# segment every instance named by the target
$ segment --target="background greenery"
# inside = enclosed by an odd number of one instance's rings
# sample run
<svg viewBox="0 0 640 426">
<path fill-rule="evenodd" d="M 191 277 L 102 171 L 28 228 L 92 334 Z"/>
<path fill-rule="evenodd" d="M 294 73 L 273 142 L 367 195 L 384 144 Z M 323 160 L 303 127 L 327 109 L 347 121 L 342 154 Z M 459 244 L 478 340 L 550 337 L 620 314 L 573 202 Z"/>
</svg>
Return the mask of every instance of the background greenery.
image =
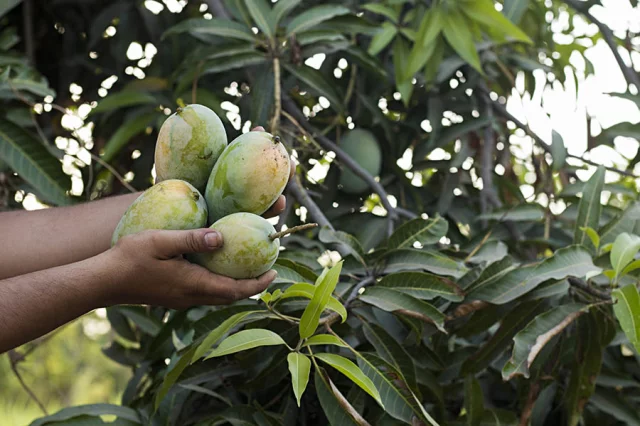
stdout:
<svg viewBox="0 0 640 426">
<path fill-rule="evenodd" d="M 293 0 L 129 1 L 6 1 L 0 5 L 0 196 L 2 209 L 66 205 L 151 186 L 155 138 L 164 118 L 179 106 L 197 101 L 214 109 L 223 119 L 231 139 L 257 123 L 280 135 L 299 163 L 297 177 L 287 190 L 290 208 L 279 218 L 278 227 L 314 220 L 322 229 L 284 239 L 276 283 L 264 297 L 224 308 L 200 307 L 180 313 L 159 308 L 125 307 L 108 309 L 109 330 L 101 310 L 72 324 L 16 363 L 23 377 L 49 411 L 85 403 L 116 403 L 71 408 L 34 424 L 98 424 L 104 421 L 116 424 L 452 424 L 640 424 L 638 261 L 637 151 L 616 167 L 596 168 L 599 158 L 569 154 L 559 133 L 538 136 L 506 109 L 507 98 L 558 86 L 580 85 L 595 69 L 584 51 L 602 39 L 612 50 L 628 88 L 614 96 L 638 103 L 639 76 L 628 60 L 640 51 L 637 33 L 615 34 L 591 14 L 600 1 L 558 0 L 409 0 L 321 2 Z M 374 132 L 385 160 L 377 180 L 338 148 L 343 134 L 355 126 Z M 2 409 L 21 425 L 38 409 L 18 383 L 6 356 L 2 362 Z M 639 124 L 620 123 L 610 127 L 589 125 L 586 150 L 638 146 Z M 343 193 L 337 181 L 345 166 L 367 180 L 370 189 L 357 196 Z M 305 377 L 305 358 L 313 362 L 309 384 L 299 402 L 291 389 L 291 377 Z M 247 351 L 221 356 L 227 337 L 245 342 Z M 320 320 L 313 357 L 305 346 Z M 252 349 L 259 334 L 273 346 Z M 596 24 L 597 31 L 577 31 L 584 21 Z M 321 274 L 323 267 L 337 265 L 342 273 Z M 571 55 L 583 57 L 585 70 L 577 69 Z M 12 353 L 14 361 L 29 350 L 30 345 Z M 294 380 L 294 390 L 300 395 L 304 381 Z M 320 319 L 308 314 L 327 308 Z"/>
</svg>

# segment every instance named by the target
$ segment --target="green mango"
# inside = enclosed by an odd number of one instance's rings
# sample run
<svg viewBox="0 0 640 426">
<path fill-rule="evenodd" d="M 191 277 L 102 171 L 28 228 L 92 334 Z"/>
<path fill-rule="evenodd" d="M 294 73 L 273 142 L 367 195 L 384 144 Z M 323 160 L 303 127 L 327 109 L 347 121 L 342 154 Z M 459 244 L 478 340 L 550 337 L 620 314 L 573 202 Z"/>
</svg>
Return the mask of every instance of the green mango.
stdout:
<svg viewBox="0 0 640 426">
<path fill-rule="evenodd" d="M 179 180 L 166 180 L 155 185 L 148 189 L 135 200 L 123 215 L 113 234 L 111 243 L 112 247 L 121 237 L 151 229 L 180 230 L 195 229 L 205 227 L 207 218 L 207 208 L 204 198 L 196 188 L 187 182 Z"/>
<path fill-rule="evenodd" d="M 346 133 L 341 140 L 340 147 L 357 163 L 374 177 L 380 173 L 382 164 L 382 156 L 381 151 L 376 139 L 372 133 L 366 130 L 360 129 L 355 129 Z M 339 183 L 342 187 L 343 191 L 350 194 L 359 194 L 370 188 L 367 183 L 345 166 L 343 166 Z"/>
<path fill-rule="evenodd" d="M 230 143 L 219 158 L 212 171 L 205 190 L 205 197 L 209 210 L 209 222 L 212 223 L 227 215 L 238 212 L 247 212 L 261 215 L 273 204 L 282 193 L 288 181 L 290 170 L 290 158 L 284 146 L 279 139 L 266 132 L 251 131 L 240 136 Z"/>
<path fill-rule="evenodd" d="M 215 112 L 204 106 L 197 104 L 193 104 L 180 108 L 163 123 L 158 136 L 155 149 L 155 158 L 156 182 L 172 179 L 180 179 L 188 182 L 200 191 L 204 191 L 209 175 L 217 160 L 227 145 L 227 136 L 222 122 Z"/>
<path fill-rule="evenodd" d="M 273 265 L 278 257 L 280 244 L 279 238 L 270 239 L 270 235 L 276 232 L 273 226 L 263 217 L 250 213 L 236 213 L 223 217 L 209 227 L 218 231 L 223 236 L 223 248 L 210 252 L 193 254 L 188 256 L 189 260 L 200 265 L 217 274 L 239 279 L 255 278 L 268 271 Z"/>
</svg>

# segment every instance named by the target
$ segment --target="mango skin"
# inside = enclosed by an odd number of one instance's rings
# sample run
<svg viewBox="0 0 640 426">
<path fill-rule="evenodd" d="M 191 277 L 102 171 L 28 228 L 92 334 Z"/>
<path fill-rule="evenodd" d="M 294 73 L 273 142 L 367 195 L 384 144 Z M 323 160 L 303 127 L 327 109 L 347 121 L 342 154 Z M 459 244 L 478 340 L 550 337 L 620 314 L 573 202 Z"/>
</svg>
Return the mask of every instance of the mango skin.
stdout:
<svg viewBox="0 0 640 426">
<path fill-rule="evenodd" d="M 166 180 L 155 185 L 148 189 L 131 204 L 122 217 L 115 230 L 112 237 L 111 246 L 115 245 L 118 240 L 124 236 L 151 229 L 182 230 L 202 228 L 206 226 L 207 214 L 207 207 L 204 198 L 196 188 L 187 182 L 179 180 Z"/>
<path fill-rule="evenodd" d="M 340 147 L 362 167 L 375 177 L 380 173 L 382 164 L 382 156 L 381 151 L 376 139 L 372 133 L 363 129 L 354 129 L 345 134 L 340 143 Z M 367 183 L 345 166 L 342 170 L 339 182 L 342 186 L 343 191 L 350 194 L 359 194 L 370 188 Z"/>
<path fill-rule="evenodd" d="M 290 170 L 290 158 L 283 144 L 267 132 L 251 131 L 240 136 L 230 143 L 219 158 L 212 171 L 205 190 L 205 197 L 209 210 L 209 222 L 212 223 L 227 215 L 238 212 L 247 212 L 260 215 L 267 211 L 282 193 L 288 181 Z"/>
<path fill-rule="evenodd" d="M 201 192 L 204 191 L 210 173 L 217 160 L 227 145 L 227 136 L 222 122 L 215 112 L 204 106 L 197 104 L 192 104 L 182 108 L 165 120 L 160 130 L 156 144 L 155 153 L 156 183 L 170 179 L 179 179 L 189 182 Z"/>
<path fill-rule="evenodd" d="M 221 233 L 224 241 L 222 248 L 212 252 L 200 253 L 189 255 L 188 259 L 202 266 L 214 273 L 237 279 L 255 278 L 270 270 L 278 257 L 280 244 L 278 238 L 271 240 L 268 235 L 275 233 L 274 227 L 265 219 L 260 216 L 250 213 L 233 213 L 215 222 L 210 228 L 216 230 Z"/>
</svg>

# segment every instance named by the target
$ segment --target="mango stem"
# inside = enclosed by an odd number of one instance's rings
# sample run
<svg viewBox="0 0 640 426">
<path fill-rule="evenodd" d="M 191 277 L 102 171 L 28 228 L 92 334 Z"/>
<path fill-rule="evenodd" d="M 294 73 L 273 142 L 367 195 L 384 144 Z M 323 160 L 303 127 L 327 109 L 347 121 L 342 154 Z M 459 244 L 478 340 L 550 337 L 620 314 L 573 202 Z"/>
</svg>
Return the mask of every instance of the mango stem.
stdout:
<svg viewBox="0 0 640 426">
<path fill-rule="evenodd" d="M 278 238 L 280 238 L 291 233 L 293 233 L 312 228 L 316 227 L 319 225 L 316 223 L 307 223 L 309 224 L 305 224 L 289 228 L 283 231 L 270 234 L 269 237 L 272 241 Z"/>
</svg>

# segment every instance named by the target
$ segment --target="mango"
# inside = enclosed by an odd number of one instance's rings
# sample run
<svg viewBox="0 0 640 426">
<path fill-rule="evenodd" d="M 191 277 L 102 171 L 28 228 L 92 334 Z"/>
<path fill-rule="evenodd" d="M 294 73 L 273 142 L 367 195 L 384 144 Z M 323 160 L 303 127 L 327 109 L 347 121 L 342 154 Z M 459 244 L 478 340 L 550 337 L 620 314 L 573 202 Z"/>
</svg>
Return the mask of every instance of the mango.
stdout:
<svg viewBox="0 0 640 426">
<path fill-rule="evenodd" d="M 202 228 L 206 226 L 207 214 L 207 208 L 204 198 L 196 188 L 187 182 L 179 180 L 166 180 L 155 185 L 148 189 L 138 197 L 124 213 L 113 234 L 111 243 L 112 247 L 118 240 L 124 236 L 150 229 L 181 230 Z"/>
<path fill-rule="evenodd" d="M 178 179 L 186 181 L 193 185 L 199 191 L 204 191 L 210 173 L 217 160 L 227 145 L 227 136 L 222 122 L 215 112 L 205 106 L 197 104 L 193 104 L 179 109 L 165 121 L 160 130 L 156 144 L 155 153 L 156 183 L 169 179 Z"/>
<path fill-rule="evenodd" d="M 217 274 L 239 279 L 254 278 L 268 271 L 274 265 L 279 253 L 279 238 L 270 239 L 270 235 L 276 232 L 274 228 L 267 220 L 255 214 L 243 212 L 228 215 L 215 222 L 210 228 L 214 229 L 221 233 L 224 242 L 222 248 L 211 252 L 189 255 L 188 259 L 200 265 Z"/>
<path fill-rule="evenodd" d="M 340 143 L 340 147 L 363 168 L 375 177 L 380 173 L 382 164 L 382 156 L 381 151 L 376 139 L 372 133 L 363 129 L 354 129 L 345 134 Z M 369 188 L 367 183 L 345 166 L 344 165 L 339 182 L 344 192 L 351 194 L 360 194 Z"/>
<path fill-rule="evenodd" d="M 279 139 L 266 132 L 251 131 L 240 136 L 230 143 L 220 156 L 213 169 L 206 186 L 205 197 L 209 210 L 209 218 L 210 224 L 227 215 L 238 212 L 247 212 L 261 215 L 273 204 L 282 193 L 288 181 L 290 170 L 290 158 L 284 146 Z"/>
</svg>

